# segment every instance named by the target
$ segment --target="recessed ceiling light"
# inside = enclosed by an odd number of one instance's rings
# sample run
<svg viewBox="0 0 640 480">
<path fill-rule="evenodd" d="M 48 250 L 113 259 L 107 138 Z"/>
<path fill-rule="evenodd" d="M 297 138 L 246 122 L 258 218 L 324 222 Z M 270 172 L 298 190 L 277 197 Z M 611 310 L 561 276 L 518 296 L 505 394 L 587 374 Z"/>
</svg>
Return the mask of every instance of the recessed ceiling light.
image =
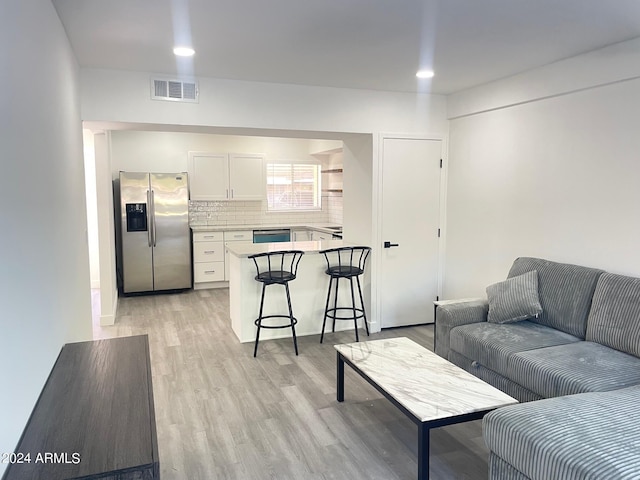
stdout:
<svg viewBox="0 0 640 480">
<path fill-rule="evenodd" d="M 195 54 L 195 50 L 193 48 L 189 47 L 176 47 L 172 50 L 176 56 L 192 56 Z"/>
<path fill-rule="evenodd" d="M 434 77 L 434 72 L 430 70 L 421 70 L 417 72 L 416 75 L 417 78 L 426 79 Z"/>
</svg>

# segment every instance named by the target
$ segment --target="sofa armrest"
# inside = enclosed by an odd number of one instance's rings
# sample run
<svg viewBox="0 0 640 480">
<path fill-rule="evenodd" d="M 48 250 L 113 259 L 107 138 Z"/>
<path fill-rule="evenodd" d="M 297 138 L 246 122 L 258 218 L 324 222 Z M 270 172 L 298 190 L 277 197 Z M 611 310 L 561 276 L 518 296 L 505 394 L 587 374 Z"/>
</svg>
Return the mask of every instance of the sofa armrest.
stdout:
<svg viewBox="0 0 640 480">
<path fill-rule="evenodd" d="M 450 333 L 453 328 L 463 325 L 487 321 L 488 307 L 488 301 L 485 299 L 477 299 L 479 300 L 464 301 L 453 303 L 449 302 L 437 306 L 436 316 L 437 320 L 435 327 L 435 353 L 444 358 L 448 359 L 450 348 Z"/>
</svg>

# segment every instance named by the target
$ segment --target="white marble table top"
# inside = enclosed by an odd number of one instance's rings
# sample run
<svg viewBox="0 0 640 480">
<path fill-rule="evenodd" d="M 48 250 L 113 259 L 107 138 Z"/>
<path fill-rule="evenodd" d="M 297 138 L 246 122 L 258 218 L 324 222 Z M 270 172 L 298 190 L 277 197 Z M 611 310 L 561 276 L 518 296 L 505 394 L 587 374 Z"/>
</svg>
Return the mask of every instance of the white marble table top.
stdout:
<svg viewBox="0 0 640 480">
<path fill-rule="evenodd" d="M 336 345 L 336 350 L 408 410 L 422 422 L 437 420 L 496 408 L 519 402 L 511 397 L 407 338 L 402 337 Z"/>
</svg>

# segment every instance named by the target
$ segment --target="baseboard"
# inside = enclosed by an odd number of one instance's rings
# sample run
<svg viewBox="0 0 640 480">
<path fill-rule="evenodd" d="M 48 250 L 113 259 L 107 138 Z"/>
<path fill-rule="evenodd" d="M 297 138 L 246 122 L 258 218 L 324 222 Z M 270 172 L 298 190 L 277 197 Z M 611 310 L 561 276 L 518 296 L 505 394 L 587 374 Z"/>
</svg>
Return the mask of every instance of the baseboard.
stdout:
<svg viewBox="0 0 640 480">
<path fill-rule="evenodd" d="M 115 325 L 115 320 L 117 312 L 118 300 L 118 295 L 116 291 L 115 295 L 114 302 L 112 310 L 113 313 L 109 315 L 101 315 L 100 320 L 100 325 L 103 326 L 111 326 Z"/>
</svg>

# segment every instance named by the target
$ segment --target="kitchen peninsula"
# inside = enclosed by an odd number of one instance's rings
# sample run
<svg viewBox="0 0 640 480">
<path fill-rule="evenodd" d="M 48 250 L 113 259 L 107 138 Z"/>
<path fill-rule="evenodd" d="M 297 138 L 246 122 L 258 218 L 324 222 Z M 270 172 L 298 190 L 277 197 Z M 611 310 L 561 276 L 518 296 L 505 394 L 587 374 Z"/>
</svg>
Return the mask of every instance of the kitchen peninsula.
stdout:
<svg viewBox="0 0 640 480">
<path fill-rule="evenodd" d="M 325 257 L 319 251 L 326 249 L 352 245 L 341 240 L 326 240 L 324 241 L 310 241 L 252 244 L 246 243 L 230 244 L 228 248 L 230 263 L 230 313 L 232 328 L 241 343 L 255 341 L 256 328 L 254 321 L 258 316 L 262 284 L 255 281 L 256 271 L 254 261 L 247 256 L 259 253 L 284 250 L 300 250 L 305 252 L 298 266 L 297 278 L 289 284 L 293 312 L 298 321 L 296 328 L 296 336 L 321 334 L 329 277 L 325 274 L 326 266 Z M 286 314 L 288 310 L 284 288 L 277 285 L 266 288 L 264 306 L 264 315 L 275 314 Z M 261 332 L 260 340 L 291 337 L 291 329 L 268 330 L 264 328 Z M 341 289 L 338 301 L 340 305 L 351 305 L 351 294 L 347 287 Z M 337 321 L 335 331 L 353 329 L 353 323 L 349 321 Z M 363 284 L 363 291 L 366 302 L 367 280 Z M 331 320 L 328 318 L 326 330 L 331 332 Z"/>
</svg>

